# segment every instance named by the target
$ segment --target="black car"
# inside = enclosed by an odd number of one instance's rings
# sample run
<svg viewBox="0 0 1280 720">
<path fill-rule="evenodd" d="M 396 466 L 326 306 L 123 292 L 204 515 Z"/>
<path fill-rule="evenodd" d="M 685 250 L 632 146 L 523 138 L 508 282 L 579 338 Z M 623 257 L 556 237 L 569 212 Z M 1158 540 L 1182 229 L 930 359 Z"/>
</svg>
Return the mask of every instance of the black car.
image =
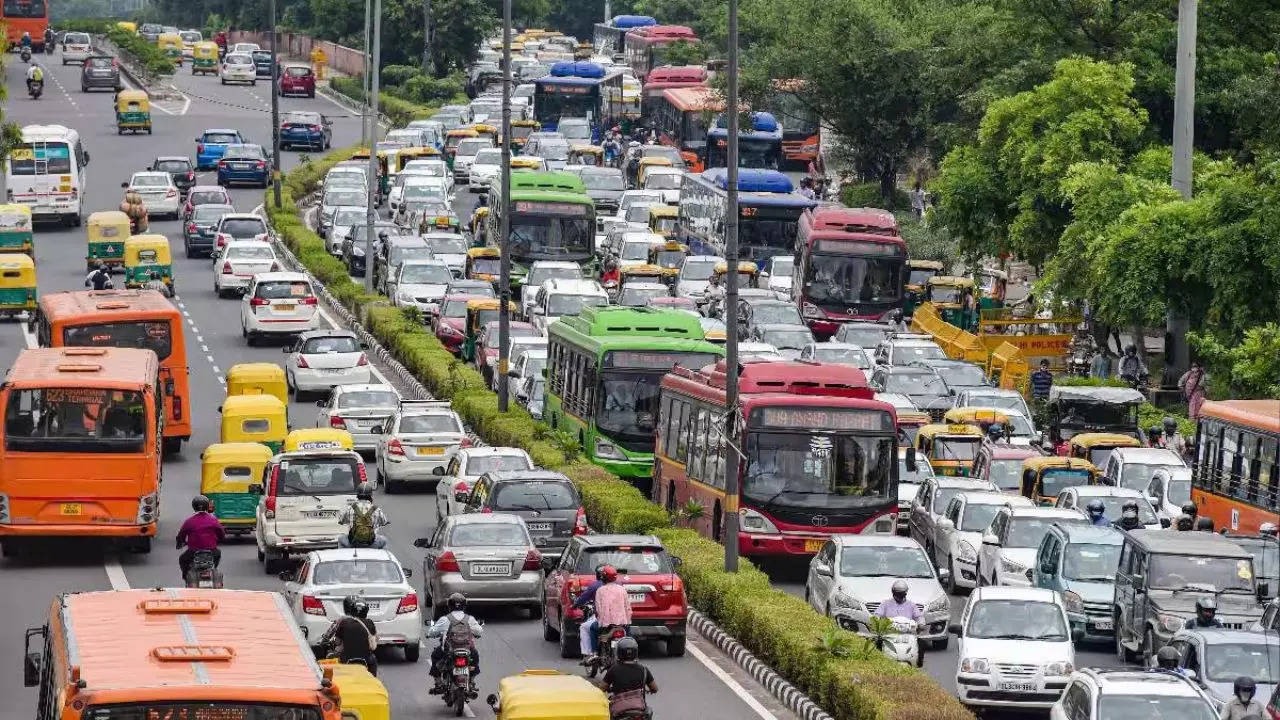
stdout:
<svg viewBox="0 0 1280 720">
<path fill-rule="evenodd" d="M 365 270 L 365 244 L 367 225 L 361 224 L 351 227 L 343 239 L 341 247 L 341 259 L 347 267 L 350 276 L 363 277 Z M 390 237 L 404 236 L 409 234 L 405 228 L 387 221 L 375 222 L 375 233 L 380 235 L 384 233 Z M 374 245 L 379 243 L 375 234 Z M 374 254 L 378 253 L 375 246 Z"/>
<path fill-rule="evenodd" d="M 257 77 L 273 78 L 273 70 L 272 55 L 270 51 L 262 50 L 258 50 L 251 53 L 256 70 Z"/>
<path fill-rule="evenodd" d="M 123 89 L 118 62 L 112 55 L 91 55 L 83 62 L 80 82 L 82 92 L 88 92 L 92 89 L 104 89 L 115 91 Z"/>
<path fill-rule="evenodd" d="M 465 513 L 488 512 L 510 513 L 523 517 L 530 534 L 545 557 L 559 559 L 572 537 L 586 532 L 586 520 L 582 501 L 574 484 L 564 474 L 543 470 L 493 471 L 481 475 L 472 488 L 465 507 Z"/>
<path fill-rule="evenodd" d="M 190 189 L 194 186 L 196 181 L 194 165 L 188 157 L 182 156 L 160 156 L 155 159 L 149 169 L 153 171 L 163 171 L 169 173 L 175 185 L 184 197 Z"/>
<path fill-rule="evenodd" d="M 216 229 L 221 218 L 226 214 L 235 212 L 235 208 L 231 205 L 223 204 L 203 204 L 195 207 L 191 215 L 183 225 L 183 240 L 186 257 L 193 258 L 198 256 L 211 257 L 213 251 Z"/>
</svg>

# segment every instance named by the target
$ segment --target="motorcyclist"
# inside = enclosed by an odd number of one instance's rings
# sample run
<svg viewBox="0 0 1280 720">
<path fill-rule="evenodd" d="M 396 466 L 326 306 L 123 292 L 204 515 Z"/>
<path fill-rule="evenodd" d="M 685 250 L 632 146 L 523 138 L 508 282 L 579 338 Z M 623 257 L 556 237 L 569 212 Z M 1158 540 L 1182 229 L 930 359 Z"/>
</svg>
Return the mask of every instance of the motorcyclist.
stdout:
<svg viewBox="0 0 1280 720">
<path fill-rule="evenodd" d="M 1188 451 L 1188 445 L 1185 437 L 1178 430 L 1178 426 L 1176 420 L 1170 416 L 1163 419 L 1163 446 L 1176 453 L 1181 457 L 1186 458 Z"/>
<path fill-rule="evenodd" d="M 368 482 L 362 482 L 356 489 L 357 500 L 345 509 L 339 519 L 339 525 L 349 526 L 348 532 L 339 538 L 339 547 L 369 547 L 381 549 L 386 547 L 387 541 L 380 531 L 384 527 L 388 526 L 390 522 L 386 515 L 373 501 L 373 485 Z"/>
<path fill-rule="evenodd" d="M 1223 623 L 1216 618 L 1217 606 L 1216 599 L 1212 596 L 1204 596 L 1197 599 L 1195 603 L 1195 617 L 1187 619 L 1184 625 L 1184 629 L 1211 628 L 1209 627 L 1219 628 L 1223 627 Z"/>
<path fill-rule="evenodd" d="M 427 636 L 432 638 L 439 637 L 442 641 L 432 651 L 430 673 L 432 677 L 441 677 L 440 667 L 446 656 L 446 643 L 449 650 L 464 646 L 469 647 L 473 674 L 478 676 L 480 669 L 480 656 L 474 640 L 483 635 L 483 626 L 472 616 L 466 612 L 467 600 L 463 594 L 455 592 L 446 601 L 448 612 L 435 621 L 428 629 Z M 432 688 L 432 694 L 438 693 L 438 688 Z"/>
<path fill-rule="evenodd" d="M 1087 513 L 1091 522 L 1095 526 L 1106 526 L 1112 523 L 1105 518 L 1105 503 L 1100 499 L 1095 498 L 1088 503 L 1086 507 Z"/>
<path fill-rule="evenodd" d="M 22 35 L 20 40 L 20 44 L 21 48 L 29 50 L 32 46 L 32 39 L 29 32 L 24 31 Z"/>
<path fill-rule="evenodd" d="M 919 625 L 924 619 L 923 613 L 916 604 L 906 600 L 909 589 L 909 585 L 905 579 L 896 579 L 891 587 L 891 597 L 880 604 L 873 615 L 890 619 L 898 617 L 910 618 Z M 923 652 L 917 652 L 917 667 L 921 667 L 923 663 Z"/>
<path fill-rule="evenodd" d="M 1200 516 L 1196 518 L 1194 527 L 1196 531 L 1208 532 L 1212 533 L 1214 530 L 1214 524 L 1212 519 L 1206 516 Z"/>
<path fill-rule="evenodd" d="M 1137 530 L 1143 527 L 1139 517 L 1139 506 L 1137 501 L 1131 499 L 1125 501 L 1122 506 L 1121 518 L 1114 522 L 1114 526 L 1122 530 Z"/>
<path fill-rule="evenodd" d="M 1145 382 L 1148 376 L 1148 371 L 1137 353 L 1137 348 L 1135 344 L 1131 343 L 1124 348 L 1124 354 L 1120 360 L 1118 368 L 1119 378 L 1135 386 Z"/>
<path fill-rule="evenodd" d="M 1192 519 L 1193 524 L 1198 514 L 1198 509 L 1194 502 L 1187 502 L 1182 505 L 1180 509 L 1181 513 L 1188 515 Z"/>
<path fill-rule="evenodd" d="M 703 295 L 703 303 L 705 310 L 705 314 L 709 317 L 714 317 L 716 309 L 723 303 L 726 292 L 725 288 L 721 283 L 721 277 L 719 273 L 713 273 L 708 280 L 708 285 L 704 288 Z"/>
<path fill-rule="evenodd" d="M 336 620 L 321 638 L 319 646 L 330 648 L 342 663 L 361 661 L 376 675 L 376 660 L 377 634 L 376 625 L 367 618 L 368 603 L 356 595 L 347 595 L 343 601 L 344 616 Z"/>
<path fill-rule="evenodd" d="M 1219 718 L 1223 720 L 1263 720 L 1266 716 L 1266 711 L 1262 704 L 1255 699 L 1257 687 L 1254 679 L 1247 676 L 1240 676 L 1233 683 L 1233 697 L 1223 705 Z"/>
<path fill-rule="evenodd" d="M 225 539 L 225 529 L 212 513 L 213 508 L 210 499 L 203 495 L 197 495 L 192 500 L 191 505 L 194 513 L 184 521 L 176 537 L 176 547 L 181 548 L 185 545 L 187 549 L 179 557 L 179 566 L 184 583 L 196 552 L 201 551 L 210 551 L 213 557 L 215 567 L 219 566 L 221 555 L 218 544 Z"/>
<path fill-rule="evenodd" d="M 816 195 L 813 186 L 812 178 L 805 177 L 801 178 L 799 194 L 809 199 L 816 199 Z"/>
<path fill-rule="evenodd" d="M 632 620 L 632 613 L 629 596 L 625 588 L 618 580 L 619 576 L 617 570 L 611 564 L 601 567 L 600 576 L 601 585 L 594 591 L 595 618 L 599 630 L 607 629 L 612 626 L 621 627 L 628 631 Z"/>
<path fill-rule="evenodd" d="M 1186 513 L 1182 513 L 1175 519 L 1174 526 L 1177 531 L 1192 531 L 1194 528 L 1194 521 L 1192 517 Z"/>
<path fill-rule="evenodd" d="M 51 55 L 55 46 L 54 33 L 51 27 L 46 27 L 43 37 L 45 52 Z"/>
<path fill-rule="evenodd" d="M 605 672 L 599 684 L 602 690 L 610 696 L 610 715 L 616 717 L 628 711 L 647 710 L 647 704 L 644 699 L 645 692 L 658 693 L 658 687 L 651 672 L 643 665 L 638 662 L 639 646 L 635 638 L 625 637 L 618 640 L 615 649 L 616 663 Z"/>
<path fill-rule="evenodd" d="M 596 568 L 595 574 L 596 578 L 573 602 L 573 607 L 581 609 L 594 601 L 596 591 L 605 584 L 607 578 L 616 579 L 616 569 L 609 565 L 601 565 Z M 598 620 L 594 615 L 582 623 L 579 629 L 581 654 L 587 659 L 595 655 L 598 644 L 598 638 L 597 634 Z"/>
<path fill-rule="evenodd" d="M 1178 665 L 1180 658 L 1178 651 L 1171 646 L 1167 645 L 1159 650 L 1156 654 L 1156 664 L 1159 669 L 1180 672 Z"/>
<path fill-rule="evenodd" d="M 901 309 L 894 309 L 890 315 L 890 320 L 889 324 L 894 332 L 905 332 L 909 331 L 909 327 L 905 320 Z"/>
<path fill-rule="evenodd" d="M 1153 425 L 1147 429 L 1147 446 L 1153 448 L 1164 448 L 1165 444 L 1162 427 L 1158 425 Z"/>
<path fill-rule="evenodd" d="M 34 94 L 34 90 L 37 85 L 42 87 L 44 83 L 44 69 L 37 63 L 32 63 L 29 68 L 26 75 L 26 84 L 29 94 Z"/>
<path fill-rule="evenodd" d="M 90 287 L 94 290 L 103 290 L 112 288 L 112 284 L 110 272 L 105 263 L 100 261 L 96 261 L 94 269 L 87 275 L 84 283 L 85 287 Z"/>
<path fill-rule="evenodd" d="M 149 222 L 147 210 L 140 194 L 131 189 L 128 182 L 123 182 L 121 187 L 126 190 L 119 209 L 130 218 L 133 234 L 143 234 L 149 229 Z"/>
</svg>

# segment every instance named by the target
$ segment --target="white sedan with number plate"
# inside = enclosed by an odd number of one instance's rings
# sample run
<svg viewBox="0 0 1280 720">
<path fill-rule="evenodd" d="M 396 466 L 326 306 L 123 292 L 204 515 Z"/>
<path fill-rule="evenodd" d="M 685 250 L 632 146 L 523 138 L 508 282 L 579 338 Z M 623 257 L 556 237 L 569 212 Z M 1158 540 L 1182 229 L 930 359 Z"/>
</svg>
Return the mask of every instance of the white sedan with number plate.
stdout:
<svg viewBox="0 0 1280 720">
<path fill-rule="evenodd" d="M 140 196 L 149 217 L 167 216 L 177 219 L 182 196 L 168 172 L 160 171 L 144 171 L 134 173 L 127 188 Z"/>
<path fill-rule="evenodd" d="M 299 396 L 312 391 L 328 391 L 337 386 L 368 384 L 372 378 L 371 367 L 365 351 L 367 347 L 349 330 L 317 330 L 303 333 L 293 345 L 285 348 L 283 352 L 288 355 L 285 365 L 287 384 Z"/>
<path fill-rule="evenodd" d="M 232 242 L 222 249 L 213 266 L 213 284 L 215 293 L 222 298 L 229 294 L 245 292 L 255 274 L 279 271 L 280 267 L 271 244 L 263 241 L 241 240 Z"/>
<path fill-rule="evenodd" d="M 407 483 L 428 483 L 434 486 L 443 474 L 446 467 L 460 448 L 469 447 L 470 443 L 460 418 L 452 409 L 448 401 L 403 401 L 398 410 L 375 430 L 376 436 L 377 467 L 380 481 L 391 494 Z"/>
<path fill-rule="evenodd" d="M 352 436 L 356 451 L 372 452 L 377 449 L 379 437 L 378 430 L 399 410 L 401 399 L 399 393 L 389 384 L 359 384 L 355 385 L 343 385 L 335 387 L 328 398 L 317 402 L 320 411 L 315 426 L 347 430 Z"/>
</svg>

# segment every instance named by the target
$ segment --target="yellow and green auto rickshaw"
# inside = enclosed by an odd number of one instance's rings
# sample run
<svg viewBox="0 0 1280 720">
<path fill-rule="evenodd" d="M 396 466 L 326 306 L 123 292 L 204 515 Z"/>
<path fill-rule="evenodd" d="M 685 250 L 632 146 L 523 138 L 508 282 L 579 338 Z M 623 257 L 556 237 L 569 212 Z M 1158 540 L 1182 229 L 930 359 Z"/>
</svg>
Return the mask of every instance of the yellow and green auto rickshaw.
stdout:
<svg viewBox="0 0 1280 720">
<path fill-rule="evenodd" d="M 945 266 L 942 262 L 933 260 L 914 259 L 907 262 L 907 276 L 904 288 L 905 292 L 905 301 L 904 314 L 909 317 L 917 306 L 922 302 L 925 295 L 926 285 L 930 278 L 942 275 Z"/>
<path fill-rule="evenodd" d="M 94 270 L 99 262 L 110 268 L 123 266 L 125 244 L 130 236 L 130 221 L 126 213 L 116 210 L 94 212 L 86 219 L 87 247 L 86 264 L 89 271 Z"/>
<path fill-rule="evenodd" d="M 546 162 L 541 158 L 530 156 L 512 156 L 510 160 L 510 165 L 512 172 L 523 171 L 539 172 L 547 170 Z"/>
<path fill-rule="evenodd" d="M 976 327 L 977 322 L 976 313 L 972 310 L 974 282 L 970 277 L 944 276 L 939 275 L 926 280 L 925 300 L 933 304 L 944 321 L 965 330 L 970 330 Z"/>
<path fill-rule="evenodd" d="M 350 433 L 346 430 L 334 428 L 304 428 L 290 431 L 284 441 L 283 451 L 287 452 L 338 449 L 354 450 L 354 442 Z"/>
<path fill-rule="evenodd" d="M 479 334 L 486 324 L 499 319 L 501 305 L 499 300 L 495 298 L 479 298 L 468 301 L 464 328 L 465 338 L 461 348 L 460 357 L 465 361 L 471 361 L 474 356 L 476 342 Z M 508 309 L 513 317 L 519 310 L 514 302 L 508 302 Z"/>
<path fill-rule="evenodd" d="M 469 127 L 477 133 L 477 137 L 487 137 L 494 142 L 495 146 L 498 144 L 500 131 L 499 127 L 485 123 L 474 123 Z"/>
<path fill-rule="evenodd" d="M 389 192 L 390 179 L 389 174 L 389 159 L 390 153 L 385 150 L 379 150 L 377 154 L 378 161 L 378 176 L 377 180 L 378 190 L 376 200 L 381 204 L 382 198 L 386 197 Z M 368 148 L 361 148 L 354 152 L 351 159 L 356 160 L 363 161 L 367 164 L 370 158 L 370 152 Z"/>
<path fill-rule="evenodd" d="M 1142 443 L 1134 437 L 1116 433 L 1091 432 L 1074 435 L 1069 440 L 1069 456 L 1086 460 L 1100 468 L 1105 466 L 1110 453 L 1117 448 L 1142 447 Z"/>
<path fill-rule="evenodd" d="M 24 253 L 34 257 L 34 237 L 31 208 L 26 205 L 9 203 L 0 205 L 0 253 Z"/>
<path fill-rule="evenodd" d="M 920 427 L 916 437 L 916 447 L 918 452 L 928 459 L 937 475 L 966 477 L 971 475 L 973 464 L 983 440 L 984 434 L 980 426 L 968 424 L 952 424 L 932 423 Z"/>
<path fill-rule="evenodd" d="M 115 27 L 131 33 L 137 33 L 137 27 L 136 23 L 125 21 L 119 21 L 115 23 Z"/>
<path fill-rule="evenodd" d="M 738 264 L 738 270 L 739 278 L 738 287 L 755 287 L 759 272 L 758 266 L 754 262 L 750 261 L 740 260 Z M 717 278 L 721 287 L 725 286 L 725 277 L 728 272 L 728 265 L 726 261 L 722 261 L 717 263 L 713 269 L 713 273 Z"/>
<path fill-rule="evenodd" d="M 655 204 L 649 206 L 649 216 L 648 225 L 651 232 L 658 234 L 669 240 L 675 237 L 676 227 L 678 216 L 678 208 L 674 206 L 665 204 Z"/>
<path fill-rule="evenodd" d="M 470 245 L 474 249 L 486 246 L 485 231 L 488 216 L 490 211 L 487 206 L 480 206 L 474 210 L 469 220 L 468 227 L 470 234 Z"/>
<path fill-rule="evenodd" d="M 490 282 L 496 282 L 500 272 L 500 262 L 501 252 L 499 248 L 489 247 L 477 247 L 468 250 L 464 268 L 463 278 L 484 280 Z"/>
<path fill-rule="evenodd" d="M 326 659 L 318 661 L 325 676 L 340 693 L 343 720 L 390 720 L 391 712 L 388 692 L 384 684 L 363 665 L 350 663 L 346 664 L 339 663 L 337 659 Z M 419 647 L 415 645 L 405 645 L 406 659 L 418 660 Z"/>
<path fill-rule="evenodd" d="M 274 396 L 288 407 L 288 391 L 286 374 L 283 368 L 276 364 L 265 362 L 235 364 L 229 369 L 226 375 L 227 396 L 240 395 L 255 395 L 264 394 Z"/>
<path fill-rule="evenodd" d="M 979 306 L 981 310 L 1001 309 L 1005 306 L 1005 302 L 1007 290 L 1008 276 L 1006 272 L 997 268 L 982 267 L 978 274 L 979 280 Z"/>
<path fill-rule="evenodd" d="M 218 410 L 221 414 L 220 443 L 262 443 L 274 453 L 280 452 L 288 429 L 286 407 L 278 398 L 265 394 L 229 395 Z"/>
<path fill-rule="evenodd" d="M 31 318 L 37 307 L 38 299 L 35 262 L 31 256 L 21 253 L 0 253 L 0 316 L 14 317 L 22 313 L 28 313 Z"/>
<path fill-rule="evenodd" d="M 148 95 L 142 90 L 122 90 L 116 96 L 116 117 L 118 134 L 124 134 L 127 130 L 135 134 L 141 132 L 152 133 L 152 122 Z"/>
<path fill-rule="evenodd" d="M 498 720 L 610 720 L 610 702 L 600 689 L 581 676 L 561 673 L 557 671 L 532 669 L 513 676 L 504 677 L 500 682 L 498 693 L 488 696 L 487 701 Z"/>
<path fill-rule="evenodd" d="M 998 409 L 974 407 L 960 407 L 947 410 L 944 414 L 943 420 L 944 424 L 964 424 L 977 425 L 986 433 L 992 425 L 1000 424 L 1008 429 L 1010 422 L 1008 414 Z"/>
<path fill-rule="evenodd" d="M 635 187 L 640 188 L 644 187 L 645 179 L 647 173 L 650 168 L 658 167 L 669 168 L 673 167 L 673 163 L 669 158 L 663 157 L 652 156 L 650 157 L 643 157 L 639 159 L 636 171 Z"/>
<path fill-rule="evenodd" d="M 234 534 L 248 534 L 254 530 L 260 493 L 251 492 L 250 486 L 262 483 L 263 470 L 273 456 L 272 450 L 258 442 L 211 443 L 201 454 L 201 494 L 209 498 L 213 504 L 214 514 L 228 532 Z"/>
<path fill-rule="evenodd" d="M 157 47 L 161 52 L 172 60 L 176 66 L 181 66 L 183 57 L 183 43 L 180 35 L 176 33 L 163 33 L 158 35 L 156 43 Z"/>
<path fill-rule="evenodd" d="M 541 124 L 533 120 L 512 120 L 510 124 L 511 128 L 511 145 L 513 153 L 517 153 L 522 150 L 531 134 L 541 129 Z"/>
<path fill-rule="evenodd" d="M 200 41 L 193 46 L 191 67 L 192 75 L 203 74 L 218 74 L 219 50 L 217 44 L 211 41 Z"/>
<path fill-rule="evenodd" d="M 452 170 L 458 144 L 464 139 L 479 137 L 479 133 L 472 127 L 464 127 L 446 131 L 445 138 L 444 152 L 446 163 L 451 171 Z"/>
<path fill-rule="evenodd" d="M 1038 505 L 1053 506 L 1060 492 L 1067 487 L 1097 484 L 1101 473 L 1097 467 L 1088 461 L 1077 458 L 1053 456 L 1028 457 L 1023 461 L 1022 482 L 1022 494 Z"/>
<path fill-rule="evenodd" d="M 619 292 L 630 283 L 654 283 L 665 284 L 674 281 L 670 278 L 678 277 L 678 273 L 670 276 L 661 266 L 647 264 L 625 266 L 619 270 Z"/>
<path fill-rule="evenodd" d="M 568 165 L 587 166 L 603 166 L 603 148 L 599 146 L 584 144 L 575 144 L 570 147 L 567 162 Z"/>
<path fill-rule="evenodd" d="M 129 237 L 124 243 L 124 255 L 125 287 L 130 288 L 143 288 L 156 281 L 162 281 L 167 287 L 169 296 L 173 296 L 175 286 L 170 247 L 168 238 L 159 234 L 144 234 Z"/>
</svg>

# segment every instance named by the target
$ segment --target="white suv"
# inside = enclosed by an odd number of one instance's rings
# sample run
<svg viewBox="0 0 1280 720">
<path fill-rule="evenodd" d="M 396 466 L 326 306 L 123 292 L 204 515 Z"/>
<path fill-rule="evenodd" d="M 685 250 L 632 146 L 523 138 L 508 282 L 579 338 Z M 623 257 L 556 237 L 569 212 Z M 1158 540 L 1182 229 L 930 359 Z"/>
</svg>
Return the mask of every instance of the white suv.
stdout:
<svg viewBox="0 0 1280 720">
<path fill-rule="evenodd" d="M 469 447 L 470 442 L 459 416 L 451 408 L 450 401 L 420 401 L 406 400 L 401 402 L 399 410 L 375 428 L 377 466 L 380 480 L 388 493 L 394 493 L 407 483 L 422 483 L 434 487 L 444 472 L 445 467 L 461 447 Z"/>
<path fill-rule="evenodd" d="M 293 272 L 268 272 L 254 275 L 241 303 L 242 335 L 252 347 L 261 336 L 292 337 L 306 331 L 318 328 L 320 319 L 317 298 L 305 274 Z"/>
<path fill-rule="evenodd" d="M 934 553 L 933 560 L 938 568 L 948 570 L 951 583 L 949 589 L 975 587 L 977 583 L 976 564 L 983 535 L 1001 509 L 1007 507 L 1033 507 L 1031 499 L 1005 493 L 985 491 L 966 491 L 958 494 L 950 500 L 942 516 L 935 522 L 935 537 L 932 545 Z"/>
<path fill-rule="evenodd" d="M 1110 669 L 1086 668 L 1074 673 L 1066 690 L 1050 711 L 1049 720 L 1100 720 L 1104 718 L 1132 718 L 1142 720 L 1152 717 L 1175 718 L 1182 720 L 1213 720 L 1219 716 L 1211 702 L 1192 680 L 1178 673 L 1160 670 Z"/>
<path fill-rule="evenodd" d="M 553 279 L 544 282 L 537 292 L 535 302 L 530 311 L 531 324 L 546 337 L 550 325 L 563 317 L 577 316 L 585 306 L 605 306 L 609 304 L 608 294 L 597 281 L 581 279 Z"/>
</svg>

